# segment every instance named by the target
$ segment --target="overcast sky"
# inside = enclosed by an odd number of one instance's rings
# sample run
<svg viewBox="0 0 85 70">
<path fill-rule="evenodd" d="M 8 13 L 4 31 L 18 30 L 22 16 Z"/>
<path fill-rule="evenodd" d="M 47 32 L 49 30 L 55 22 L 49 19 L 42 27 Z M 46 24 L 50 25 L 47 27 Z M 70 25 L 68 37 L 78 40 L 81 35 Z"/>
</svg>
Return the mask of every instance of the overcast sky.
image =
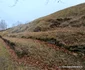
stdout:
<svg viewBox="0 0 85 70">
<path fill-rule="evenodd" d="M 47 5 L 47 0 L 19 0 L 15 6 L 13 7 L 12 8 L 13 4 L 14 6 L 15 0 L 0 0 L 0 19 L 4 19 L 7 23 L 9 28 L 10 27 L 13 26 L 11 25 L 17 22 L 18 21 L 23 22 L 21 23 L 25 23 L 31 21 L 40 17 L 42 17 L 52 13 L 68 7 L 78 4 L 83 3 L 85 2 L 85 0 L 61 0 L 58 4 L 57 0 L 56 1 L 54 0 L 49 0 L 49 2 Z"/>
</svg>

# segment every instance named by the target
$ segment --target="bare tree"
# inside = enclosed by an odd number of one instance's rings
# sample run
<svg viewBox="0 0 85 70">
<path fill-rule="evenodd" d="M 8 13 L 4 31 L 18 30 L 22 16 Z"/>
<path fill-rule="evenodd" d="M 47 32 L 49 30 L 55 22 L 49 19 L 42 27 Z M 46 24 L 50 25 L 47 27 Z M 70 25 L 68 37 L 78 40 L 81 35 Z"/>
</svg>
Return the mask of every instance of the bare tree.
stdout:
<svg viewBox="0 0 85 70">
<path fill-rule="evenodd" d="M 5 21 L 6 20 L 1 20 L 0 23 L 0 30 L 4 30 L 7 29 L 7 25 Z"/>
</svg>

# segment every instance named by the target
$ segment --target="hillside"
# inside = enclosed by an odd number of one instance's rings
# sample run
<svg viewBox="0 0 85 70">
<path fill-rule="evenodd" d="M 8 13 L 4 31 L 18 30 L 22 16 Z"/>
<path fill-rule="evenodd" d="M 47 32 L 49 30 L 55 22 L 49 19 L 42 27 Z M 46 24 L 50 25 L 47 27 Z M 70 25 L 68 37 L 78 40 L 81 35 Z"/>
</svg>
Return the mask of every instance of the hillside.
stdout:
<svg viewBox="0 0 85 70">
<path fill-rule="evenodd" d="M 31 22 L 26 24 L 21 25 L 11 28 L 8 29 L 3 31 L 0 31 L 0 45 L 1 49 L 0 49 L 3 55 L 3 50 L 5 46 L 6 47 L 5 50 L 6 50 L 8 55 L 10 54 L 10 60 L 9 57 L 5 55 L 7 53 L 4 53 L 5 57 L 8 58 L 9 61 L 12 66 L 10 68 L 14 66 L 19 70 L 85 70 L 85 3 L 78 5 L 68 8 L 65 9 L 54 13 L 44 17 L 42 17 Z M 82 68 L 62 68 L 62 66 L 82 66 Z M 5 65 L 2 65 L 2 69 L 3 67 Z M 9 70 L 13 70 L 11 69 L 6 69 Z M 6 66 L 7 64 L 9 68 L 9 66 L 7 63 Z M 4 47 L 2 47 L 3 45 Z M 15 64 L 12 64 L 13 63 Z"/>
<path fill-rule="evenodd" d="M 60 46 L 62 46 L 70 50 L 71 51 L 82 52 L 82 49 L 85 48 L 85 37 L 84 39 L 85 35 L 85 12 L 84 14 L 85 9 L 84 6 L 85 8 L 85 3 L 78 5 L 68 8 L 65 9 L 54 13 L 50 15 L 37 19 L 27 24 L 19 25 L 21 26 L 14 27 L 2 32 L 2 36 L 3 35 L 10 37 L 25 38 L 30 39 L 28 38 L 35 39 L 36 39 L 44 41 Z M 73 46 L 77 46 L 76 48 Z M 85 51 L 83 51 L 83 55 L 84 53 Z"/>
<path fill-rule="evenodd" d="M 85 19 L 84 21 L 85 17 L 85 13 L 83 12 L 85 12 L 85 8 L 83 7 L 85 7 L 85 3 L 82 4 L 68 8 L 64 9 L 65 10 L 61 10 L 50 15 L 43 17 L 42 17 L 31 22 L 27 24 L 15 27 L 11 29 L 8 29 L 8 32 L 17 33 L 15 32 L 19 33 L 17 32 L 31 31 L 37 32 L 42 31 L 52 30 L 53 28 L 53 30 L 57 28 L 61 28 L 62 26 L 62 28 L 67 27 L 85 27 Z"/>
</svg>

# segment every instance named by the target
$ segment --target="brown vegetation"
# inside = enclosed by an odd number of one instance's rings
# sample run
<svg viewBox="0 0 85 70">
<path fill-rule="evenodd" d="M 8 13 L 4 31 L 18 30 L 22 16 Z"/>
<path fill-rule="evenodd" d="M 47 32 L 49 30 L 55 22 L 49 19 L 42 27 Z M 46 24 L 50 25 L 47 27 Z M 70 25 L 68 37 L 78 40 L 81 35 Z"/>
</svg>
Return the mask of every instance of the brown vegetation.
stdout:
<svg viewBox="0 0 85 70">
<path fill-rule="evenodd" d="M 55 67 L 62 66 L 81 66 L 85 67 L 85 8 L 85 4 L 81 4 L 74 7 L 68 8 L 64 10 L 59 11 L 45 17 L 40 18 L 31 22 L 28 24 L 26 24 L 19 26 L 8 29 L 4 31 L 0 31 L 0 39 L 1 37 L 4 41 L 16 55 L 20 61 L 19 60 L 19 64 L 23 64 L 22 63 L 24 64 L 23 68 L 26 65 L 28 65 L 27 68 L 28 66 L 27 70 L 29 69 L 30 70 L 30 65 L 35 68 L 31 70 L 54 70 L 58 69 Z M 81 70 L 79 69 L 66 69 L 69 70 Z M 67 70 L 65 69 L 60 69 L 63 70 Z M 80 69 L 83 70 L 85 69 Z"/>
</svg>

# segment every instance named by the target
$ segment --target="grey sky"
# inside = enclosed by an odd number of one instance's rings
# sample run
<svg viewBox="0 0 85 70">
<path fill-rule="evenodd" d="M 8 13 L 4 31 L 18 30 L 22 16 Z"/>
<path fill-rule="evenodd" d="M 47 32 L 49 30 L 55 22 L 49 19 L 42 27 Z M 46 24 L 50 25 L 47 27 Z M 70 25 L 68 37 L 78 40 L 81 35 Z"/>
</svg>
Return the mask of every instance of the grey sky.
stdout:
<svg viewBox="0 0 85 70">
<path fill-rule="evenodd" d="M 57 4 L 57 0 L 56 1 L 54 0 L 49 0 L 49 3 L 47 4 L 46 5 L 47 1 L 45 0 L 19 0 L 17 4 L 15 5 L 17 6 L 12 7 L 10 7 L 14 4 L 15 0 L 0 0 L 0 19 L 2 19 L 6 20 L 6 21 L 8 25 L 8 27 L 9 27 L 13 26 L 11 25 L 17 22 L 18 21 L 23 22 L 21 23 L 25 23 L 31 21 L 40 17 L 45 16 L 52 13 L 68 7 L 81 3 L 84 3 L 85 1 L 85 0 L 62 0 L 62 2 L 58 3 Z"/>
</svg>

